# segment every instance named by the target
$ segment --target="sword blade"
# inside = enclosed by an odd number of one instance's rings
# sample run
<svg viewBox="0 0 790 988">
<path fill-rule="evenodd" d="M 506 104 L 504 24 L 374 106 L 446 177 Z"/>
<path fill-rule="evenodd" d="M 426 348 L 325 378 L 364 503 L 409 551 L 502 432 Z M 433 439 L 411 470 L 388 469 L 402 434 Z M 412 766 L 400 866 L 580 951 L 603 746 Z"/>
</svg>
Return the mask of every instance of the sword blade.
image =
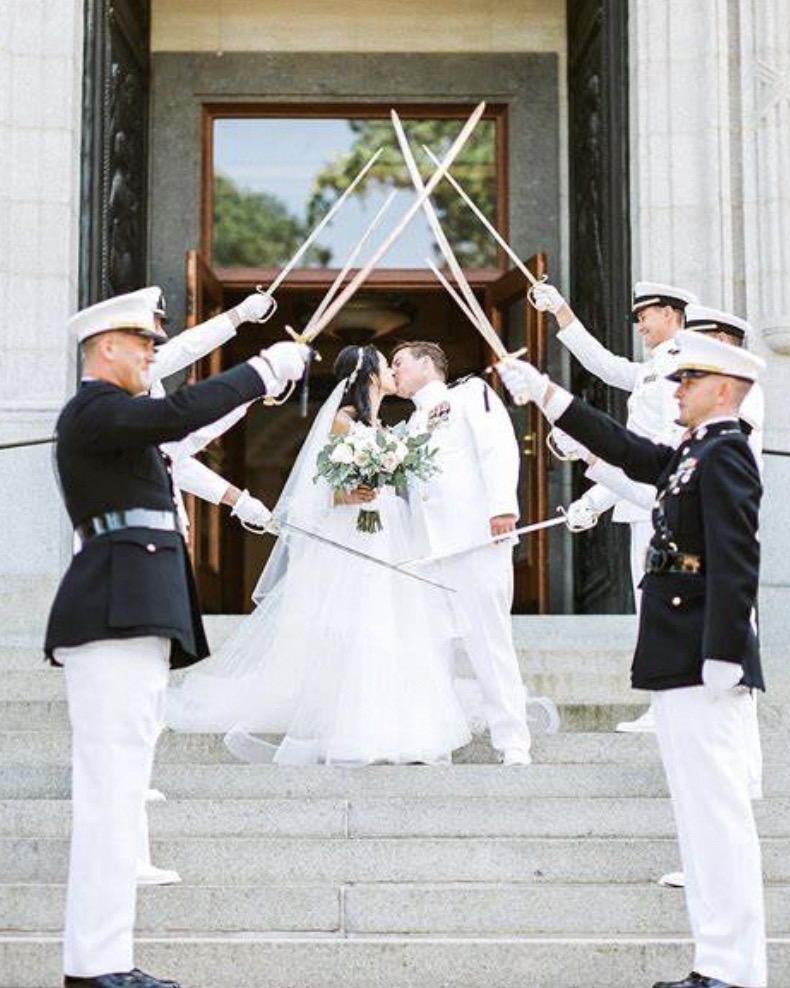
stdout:
<svg viewBox="0 0 790 988">
<path fill-rule="evenodd" d="M 345 264 L 338 274 L 324 297 L 305 327 L 303 334 L 309 336 L 315 324 L 319 321 L 326 309 L 332 301 L 364 246 L 383 218 L 397 194 L 397 190 L 392 190 L 349 255 Z"/>
<path fill-rule="evenodd" d="M 490 547 L 513 538 L 562 524 L 566 521 L 565 516 L 561 516 L 518 528 L 511 532 L 472 545 L 464 548 L 447 553 L 436 554 L 407 561 L 399 564 L 403 567 L 412 567 L 426 565 L 458 557 Z"/>
<path fill-rule="evenodd" d="M 447 171 L 444 177 L 461 197 L 474 214 L 478 218 L 495 240 L 505 251 L 517 267 L 534 286 L 539 281 L 529 270 L 514 250 L 454 177 Z M 423 145 L 424 150 L 433 163 L 437 163 L 436 157 L 428 147 Z"/>
<path fill-rule="evenodd" d="M 463 299 L 453 287 L 440 269 L 427 257 L 425 262 L 437 279 L 467 318 L 477 328 L 478 323 L 474 315 Z"/>
<path fill-rule="evenodd" d="M 402 568 L 402 566 L 390 563 L 309 529 L 287 522 L 276 520 L 280 528 L 327 545 L 335 549 L 399 574 L 405 577 L 411 578 L 446 592 L 454 593 L 455 589 Z"/>
<path fill-rule="evenodd" d="M 379 148 L 366 163 L 348 187 L 336 201 L 324 217 L 316 226 L 301 246 L 279 273 L 266 291 L 272 296 L 304 254 L 339 210 L 382 153 L 383 149 Z M 256 286 L 257 290 L 264 291 L 263 286 Z"/>
<path fill-rule="evenodd" d="M 493 327 L 471 288 L 439 221 L 432 203 L 425 195 L 422 199 L 422 207 L 440 250 L 448 264 L 467 306 L 475 317 L 473 323 L 491 348 L 500 360 L 507 357 L 507 350 Z M 391 113 L 392 123 L 409 173 L 418 195 L 422 195 L 426 189 L 398 114 L 394 109 Z"/>
<path fill-rule="evenodd" d="M 481 102 L 472 113 L 443 159 L 440 166 L 432 175 L 421 194 L 414 201 L 398 223 L 366 263 L 340 293 L 312 328 L 310 336 L 304 341 L 310 343 L 331 321 L 356 292 L 376 265 L 392 247 L 422 206 L 422 202 L 429 196 L 453 162 L 470 136 L 485 109 L 485 103 Z"/>
</svg>

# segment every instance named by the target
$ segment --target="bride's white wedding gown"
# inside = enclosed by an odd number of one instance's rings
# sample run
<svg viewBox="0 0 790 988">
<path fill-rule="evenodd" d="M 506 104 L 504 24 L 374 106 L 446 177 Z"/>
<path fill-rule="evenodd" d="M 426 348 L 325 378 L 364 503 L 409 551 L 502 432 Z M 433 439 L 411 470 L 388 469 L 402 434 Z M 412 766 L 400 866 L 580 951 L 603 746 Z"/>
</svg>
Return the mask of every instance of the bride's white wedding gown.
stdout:
<svg viewBox="0 0 790 988">
<path fill-rule="evenodd" d="M 261 601 L 220 650 L 188 673 L 183 684 L 169 692 L 167 724 L 182 731 L 226 731 L 228 748 L 244 759 L 304 764 L 314 763 L 433 762 L 448 760 L 451 752 L 472 739 L 453 681 L 450 610 L 445 593 L 304 537 L 289 533 L 279 536 L 279 559 L 269 564 L 256 594 Z M 305 488 L 293 492 L 288 518 L 333 539 L 393 563 L 421 554 L 414 540 L 407 503 L 388 488 L 378 494 L 383 530 L 374 534 L 356 532 L 358 506 L 333 505 L 328 485 L 310 480 L 314 493 Z M 281 743 L 272 746 L 250 737 L 255 734 L 283 735 Z"/>
</svg>

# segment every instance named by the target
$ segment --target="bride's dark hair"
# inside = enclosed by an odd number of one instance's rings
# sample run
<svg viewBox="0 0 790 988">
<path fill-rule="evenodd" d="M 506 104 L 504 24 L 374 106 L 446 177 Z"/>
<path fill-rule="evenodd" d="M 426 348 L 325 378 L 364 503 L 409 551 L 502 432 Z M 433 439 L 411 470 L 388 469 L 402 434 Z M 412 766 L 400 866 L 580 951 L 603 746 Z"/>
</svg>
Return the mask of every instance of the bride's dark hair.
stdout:
<svg viewBox="0 0 790 988">
<path fill-rule="evenodd" d="M 380 354 L 376 347 L 370 344 L 365 346 L 346 346 L 341 350 L 336 359 L 333 370 L 337 380 L 348 379 L 341 402 L 354 406 L 359 421 L 366 425 L 372 425 L 370 394 L 371 377 L 378 376 L 380 369 Z"/>
</svg>

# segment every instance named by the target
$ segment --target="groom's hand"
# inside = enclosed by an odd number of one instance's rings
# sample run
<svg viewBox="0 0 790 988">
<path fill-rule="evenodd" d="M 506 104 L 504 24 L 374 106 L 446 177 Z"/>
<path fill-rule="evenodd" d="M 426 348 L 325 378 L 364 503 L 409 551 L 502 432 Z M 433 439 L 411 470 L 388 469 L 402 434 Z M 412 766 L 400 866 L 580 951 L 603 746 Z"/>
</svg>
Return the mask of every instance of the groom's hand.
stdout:
<svg viewBox="0 0 790 988">
<path fill-rule="evenodd" d="M 490 520 L 490 526 L 492 537 L 495 538 L 505 535 L 513 531 L 516 526 L 517 516 L 509 514 L 492 517 Z"/>
</svg>

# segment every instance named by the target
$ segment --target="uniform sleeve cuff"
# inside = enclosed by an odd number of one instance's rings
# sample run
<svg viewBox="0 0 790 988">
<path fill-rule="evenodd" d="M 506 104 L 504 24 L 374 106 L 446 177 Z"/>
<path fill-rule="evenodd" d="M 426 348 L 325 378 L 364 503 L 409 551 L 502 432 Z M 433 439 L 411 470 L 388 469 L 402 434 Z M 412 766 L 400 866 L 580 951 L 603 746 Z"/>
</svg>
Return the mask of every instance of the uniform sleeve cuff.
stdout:
<svg viewBox="0 0 790 988">
<path fill-rule="evenodd" d="M 564 389 L 555 385 L 554 391 L 550 399 L 544 404 L 543 409 L 545 415 L 552 424 L 556 422 L 567 410 L 570 406 L 573 400 L 573 395 Z"/>
</svg>

